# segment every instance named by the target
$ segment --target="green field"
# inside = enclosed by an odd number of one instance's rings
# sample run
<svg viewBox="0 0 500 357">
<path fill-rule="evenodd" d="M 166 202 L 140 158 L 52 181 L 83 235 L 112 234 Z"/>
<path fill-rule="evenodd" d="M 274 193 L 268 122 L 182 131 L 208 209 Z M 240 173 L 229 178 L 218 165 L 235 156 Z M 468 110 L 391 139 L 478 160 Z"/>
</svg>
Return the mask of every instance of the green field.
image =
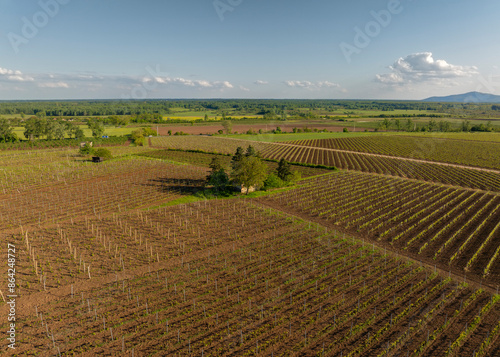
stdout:
<svg viewBox="0 0 500 357">
<path fill-rule="evenodd" d="M 113 127 L 105 127 L 104 135 L 111 136 L 122 136 L 130 134 L 138 127 L 125 127 L 121 128 Z M 22 140 L 28 140 L 24 135 L 24 127 L 14 127 L 13 132 Z M 92 133 L 90 129 L 85 125 L 78 125 L 83 130 L 85 137 L 92 137 Z M 142 125 L 145 126 L 150 126 L 148 125 Z"/>
</svg>

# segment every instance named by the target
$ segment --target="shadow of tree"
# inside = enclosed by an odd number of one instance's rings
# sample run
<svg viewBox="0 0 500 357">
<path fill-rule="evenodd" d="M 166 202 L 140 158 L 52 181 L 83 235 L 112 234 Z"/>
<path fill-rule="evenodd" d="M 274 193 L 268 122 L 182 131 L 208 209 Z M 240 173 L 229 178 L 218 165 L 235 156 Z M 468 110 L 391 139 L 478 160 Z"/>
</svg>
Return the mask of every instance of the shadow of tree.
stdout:
<svg viewBox="0 0 500 357">
<path fill-rule="evenodd" d="M 141 184 L 147 186 L 152 186 L 157 187 L 160 192 L 167 192 L 176 191 L 180 194 L 187 195 L 191 195 L 198 192 L 203 190 L 205 185 L 205 179 L 183 178 L 158 178 L 149 180 L 149 183 Z"/>
</svg>

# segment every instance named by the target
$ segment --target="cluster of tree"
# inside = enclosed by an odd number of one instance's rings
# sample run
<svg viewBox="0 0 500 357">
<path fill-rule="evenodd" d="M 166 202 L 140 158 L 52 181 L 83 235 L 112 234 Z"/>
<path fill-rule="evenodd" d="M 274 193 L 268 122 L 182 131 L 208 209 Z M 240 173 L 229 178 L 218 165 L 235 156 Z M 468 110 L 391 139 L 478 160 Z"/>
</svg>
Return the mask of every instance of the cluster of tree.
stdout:
<svg viewBox="0 0 500 357">
<path fill-rule="evenodd" d="M 153 136 L 157 136 L 157 132 L 154 130 L 148 127 L 144 127 L 133 131 L 131 135 L 131 138 L 135 144 L 139 146 L 143 146 L 145 141 L 145 137 Z"/>
<path fill-rule="evenodd" d="M 138 114 L 130 118 L 130 121 L 134 123 L 162 123 L 163 121 L 163 115 L 159 113 L 141 113 L 143 114 Z"/>
<path fill-rule="evenodd" d="M 155 113 L 166 114 L 170 113 L 170 109 L 179 105 L 179 101 L 157 100 L 82 100 L 80 101 L 68 100 L 66 101 L 5 101 L 0 103 L 0 114 L 29 116 L 33 115 L 41 118 L 50 116 L 65 117 L 105 116 L 111 116 L 116 115 L 120 116 L 127 115 L 131 116 L 146 113 Z"/>
<path fill-rule="evenodd" d="M 43 119 L 35 117 L 31 117 L 25 122 L 24 129 L 24 136 L 30 140 L 45 138 L 48 140 L 57 139 L 63 139 L 67 136 L 77 138 L 84 138 L 84 131 L 79 126 L 67 121 L 60 121 L 52 119 Z"/>
<path fill-rule="evenodd" d="M 272 188 L 282 187 L 290 182 L 300 178 L 299 173 L 291 171 L 290 165 L 286 160 L 281 159 L 275 172 L 268 174 L 268 167 L 252 146 L 249 146 L 245 152 L 242 147 L 238 147 L 231 160 L 229 175 L 226 171 L 217 156 L 212 159 L 210 166 L 211 171 L 206 179 L 206 184 L 212 187 L 217 195 L 228 190 L 232 184 L 241 188 L 243 192 L 249 193 L 250 188 L 263 188 L 267 189 Z"/>
<path fill-rule="evenodd" d="M 434 119 L 429 120 L 427 124 L 420 124 L 418 125 L 409 118 L 403 121 L 400 119 L 390 119 L 386 118 L 378 123 L 377 130 L 387 130 L 394 129 L 398 131 L 403 131 L 412 132 L 416 131 L 431 132 L 435 131 L 440 132 L 463 131 L 463 132 L 478 131 L 483 131 L 490 132 L 495 130 L 489 121 L 487 125 L 481 124 L 472 126 L 469 120 L 464 120 L 459 128 L 453 129 L 451 122 L 445 120 L 437 121 Z"/>
<path fill-rule="evenodd" d="M 128 125 L 130 121 L 130 117 L 129 116 L 125 116 L 111 115 L 113 116 L 104 117 L 102 120 L 103 124 L 106 125 L 120 126 L 124 126 Z"/>
</svg>

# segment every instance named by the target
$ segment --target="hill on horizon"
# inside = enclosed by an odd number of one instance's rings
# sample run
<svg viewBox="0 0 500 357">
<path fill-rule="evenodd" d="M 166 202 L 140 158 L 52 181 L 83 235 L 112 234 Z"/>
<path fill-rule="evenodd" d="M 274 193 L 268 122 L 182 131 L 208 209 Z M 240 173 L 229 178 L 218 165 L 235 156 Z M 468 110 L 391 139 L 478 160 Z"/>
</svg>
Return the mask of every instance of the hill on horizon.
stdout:
<svg viewBox="0 0 500 357">
<path fill-rule="evenodd" d="M 475 92 L 470 92 L 462 94 L 453 95 L 447 96 L 436 96 L 424 99 L 421 101 L 428 102 L 449 102 L 472 103 L 500 103 L 500 96 L 486 93 L 477 92 L 473 91 Z"/>
</svg>

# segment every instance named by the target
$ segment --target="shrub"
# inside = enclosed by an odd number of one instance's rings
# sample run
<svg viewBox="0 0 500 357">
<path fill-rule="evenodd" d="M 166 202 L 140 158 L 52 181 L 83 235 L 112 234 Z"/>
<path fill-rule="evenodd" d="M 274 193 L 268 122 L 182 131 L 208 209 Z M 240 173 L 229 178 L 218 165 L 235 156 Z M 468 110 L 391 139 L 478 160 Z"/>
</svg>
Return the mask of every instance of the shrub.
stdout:
<svg viewBox="0 0 500 357">
<path fill-rule="evenodd" d="M 106 159 L 110 159 L 113 157 L 111 153 L 108 149 L 104 148 L 100 148 L 94 151 L 94 156 L 101 157 Z"/>
<path fill-rule="evenodd" d="M 94 153 L 94 149 L 91 147 L 87 145 L 84 146 L 79 149 L 79 154 L 83 156 L 85 156 L 90 155 Z"/>
<path fill-rule="evenodd" d="M 157 136 L 157 134 L 156 130 L 153 129 L 149 127 L 146 127 L 142 129 L 144 137 L 145 136 Z"/>
<path fill-rule="evenodd" d="M 264 191 L 265 190 L 276 188 L 279 188 L 285 186 L 286 184 L 283 180 L 278 177 L 275 173 L 271 173 L 266 179 L 264 182 L 263 187 Z"/>
</svg>

